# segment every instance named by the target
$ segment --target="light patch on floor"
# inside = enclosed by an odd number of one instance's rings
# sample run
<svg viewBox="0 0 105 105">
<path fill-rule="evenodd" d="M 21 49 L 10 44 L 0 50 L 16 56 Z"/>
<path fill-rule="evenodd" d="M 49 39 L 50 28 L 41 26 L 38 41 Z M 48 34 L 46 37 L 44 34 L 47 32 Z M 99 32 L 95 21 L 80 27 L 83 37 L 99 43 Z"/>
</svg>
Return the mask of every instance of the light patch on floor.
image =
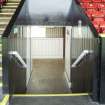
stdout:
<svg viewBox="0 0 105 105">
<path fill-rule="evenodd" d="M 33 69 L 31 77 L 29 83 L 27 91 L 27 93 L 45 94 L 50 93 L 50 94 L 52 93 L 56 94 L 55 93 L 57 94 L 58 93 L 69 93 L 70 91 L 70 89 L 69 89 L 65 80 L 64 73 L 64 60 L 62 59 L 39 59 L 41 60 L 36 59 L 38 60 L 33 60 Z"/>
</svg>

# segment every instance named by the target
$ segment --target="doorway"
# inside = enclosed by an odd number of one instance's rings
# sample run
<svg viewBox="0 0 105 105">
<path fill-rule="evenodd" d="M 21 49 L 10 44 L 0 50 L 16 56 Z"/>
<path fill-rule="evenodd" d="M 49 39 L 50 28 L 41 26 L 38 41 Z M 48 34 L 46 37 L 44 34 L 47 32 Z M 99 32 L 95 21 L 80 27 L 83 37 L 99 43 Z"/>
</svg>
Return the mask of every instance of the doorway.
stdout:
<svg viewBox="0 0 105 105">
<path fill-rule="evenodd" d="M 69 93 L 70 91 L 70 89 L 66 80 L 65 73 L 66 72 L 65 68 L 68 69 L 69 73 L 70 73 L 70 68 L 66 68 L 65 63 L 70 67 L 70 51 L 65 50 L 66 47 L 70 47 L 70 42 L 66 44 L 65 43 L 66 34 L 65 27 L 55 26 L 47 26 L 49 27 L 41 26 L 31 26 L 31 51 L 32 67 L 32 71 L 28 86 L 27 91 L 27 93 L 44 94 L 48 94 Z M 67 59 L 69 60 L 69 64 L 65 62 L 68 60 Z M 66 55 L 68 55 L 69 53 L 69 56 Z M 68 75 L 68 72 L 67 73 Z"/>
<path fill-rule="evenodd" d="M 12 31 L 10 36 L 7 41 L 8 51 L 5 52 L 5 55 L 11 54 L 14 56 L 10 56 L 8 65 L 5 67 L 9 67 L 9 78 L 10 82 L 9 83 L 10 93 L 13 94 L 18 93 L 18 94 L 22 93 L 26 94 L 58 94 L 79 93 L 92 93 L 93 89 L 93 76 L 94 70 L 97 70 L 98 44 L 98 39 L 94 37 L 94 36 L 89 26 L 36 26 L 24 26 L 18 25 L 18 27 L 14 27 L 13 31 Z M 21 62 L 18 58 L 19 57 L 13 57 L 18 54 L 16 53 L 17 51 L 21 58 Z M 7 57 L 6 61 L 9 58 Z"/>
</svg>

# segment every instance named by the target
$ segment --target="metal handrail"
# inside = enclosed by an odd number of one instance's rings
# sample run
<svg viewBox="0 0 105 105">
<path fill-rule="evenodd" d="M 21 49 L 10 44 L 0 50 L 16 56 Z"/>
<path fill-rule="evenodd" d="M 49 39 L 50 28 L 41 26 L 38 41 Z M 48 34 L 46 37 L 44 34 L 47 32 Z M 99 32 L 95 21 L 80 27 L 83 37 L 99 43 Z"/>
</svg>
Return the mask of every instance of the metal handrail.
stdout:
<svg viewBox="0 0 105 105">
<path fill-rule="evenodd" d="M 27 67 L 27 65 L 26 64 L 22 58 L 17 51 L 11 51 L 10 50 L 9 55 L 14 55 L 21 63 L 26 69 Z"/>
<path fill-rule="evenodd" d="M 80 55 L 74 62 L 72 65 L 72 67 L 76 67 L 81 60 L 82 62 L 82 58 L 83 60 L 85 56 L 91 53 L 93 53 L 93 51 L 91 50 L 84 50 Z"/>
</svg>

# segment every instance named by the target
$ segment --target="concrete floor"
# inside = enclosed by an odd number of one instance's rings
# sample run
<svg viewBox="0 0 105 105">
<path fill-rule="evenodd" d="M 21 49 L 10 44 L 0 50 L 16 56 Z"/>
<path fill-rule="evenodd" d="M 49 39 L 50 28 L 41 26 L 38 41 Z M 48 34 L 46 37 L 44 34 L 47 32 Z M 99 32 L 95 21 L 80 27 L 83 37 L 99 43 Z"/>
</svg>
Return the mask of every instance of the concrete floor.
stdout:
<svg viewBox="0 0 105 105">
<path fill-rule="evenodd" d="M 93 101 L 89 98 L 91 97 L 86 96 L 82 96 L 68 97 L 70 96 L 66 97 L 58 97 L 54 96 L 56 97 L 12 97 L 11 101 L 9 105 L 101 105 L 95 102 L 91 102 Z"/>
<path fill-rule="evenodd" d="M 41 60 L 36 59 L 38 60 L 33 60 L 33 69 L 31 77 L 29 83 L 27 91 L 27 93 L 38 93 L 36 94 L 41 93 L 39 94 L 43 93 L 41 94 L 45 93 L 47 94 L 48 93 L 69 93 L 69 89 L 65 80 L 64 73 L 64 63 L 63 59 L 39 59 Z"/>
</svg>

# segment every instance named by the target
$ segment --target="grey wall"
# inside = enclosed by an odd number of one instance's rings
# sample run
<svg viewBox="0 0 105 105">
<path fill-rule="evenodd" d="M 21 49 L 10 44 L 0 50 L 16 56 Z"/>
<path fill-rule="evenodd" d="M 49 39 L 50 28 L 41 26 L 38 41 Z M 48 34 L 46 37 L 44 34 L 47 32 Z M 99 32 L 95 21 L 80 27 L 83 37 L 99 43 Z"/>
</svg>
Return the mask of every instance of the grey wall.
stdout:
<svg viewBox="0 0 105 105">
<path fill-rule="evenodd" d="M 59 24 L 63 24 L 63 21 L 64 23 L 69 12 L 69 10 L 71 3 L 72 0 L 28 0 L 27 4 L 28 2 L 29 15 L 31 19 L 31 24 L 41 25 L 46 24 L 46 22 L 55 24 L 58 24 L 59 21 Z"/>
<path fill-rule="evenodd" d="M 27 22 L 29 24 L 43 25 L 43 23 L 47 21 L 48 22 L 50 23 L 53 22 L 56 24 L 61 24 L 59 23 L 61 22 L 65 22 L 67 15 L 68 17 L 69 10 L 71 6 L 72 0 L 26 0 L 24 5 L 21 11 L 19 16 L 18 17 L 17 23 L 20 24 L 25 24 Z M 61 23 L 62 24 L 64 23 Z"/>
<path fill-rule="evenodd" d="M 88 26 L 81 26 L 81 28 L 79 27 L 75 27 L 75 25 L 72 29 L 72 42 L 71 49 L 72 51 L 71 58 L 75 59 L 80 56 L 80 55 L 83 51 L 84 50 L 93 50 L 94 48 L 94 39 L 95 41 L 93 34 L 91 30 Z"/>
<path fill-rule="evenodd" d="M 16 23 L 14 24 L 21 25 L 28 24 L 28 23 L 30 20 L 29 12 L 28 5 L 28 0 L 25 0 L 24 4 L 16 20 Z"/>
<path fill-rule="evenodd" d="M 59 26 L 64 25 L 69 26 L 73 25 L 77 25 L 78 24 L 78 20 L 82 20 L 84 25 L 88 24 L 88 20 L 89 21 L 84 14 L 79 7 L 79 6 L 76 5 L 75 0 L 25 0 L 25 3 L 22 9 L 21 10 L 20 14 L 17 21 L 19 21 L 16 23 L 23 25 L 21 24 L 36 25 L 61 25 Z"/>
<path fill-rule="evenodd" d="M 72 0 L 28 0 L 28 4 L 29 10 L 30 15 L 34 14 L 37 15 L 47 14 L 52 15 L 53 14 L 64 13 L 62 14 L 67 15 L 69 11 L 70 5 Z"/>
</svg>

